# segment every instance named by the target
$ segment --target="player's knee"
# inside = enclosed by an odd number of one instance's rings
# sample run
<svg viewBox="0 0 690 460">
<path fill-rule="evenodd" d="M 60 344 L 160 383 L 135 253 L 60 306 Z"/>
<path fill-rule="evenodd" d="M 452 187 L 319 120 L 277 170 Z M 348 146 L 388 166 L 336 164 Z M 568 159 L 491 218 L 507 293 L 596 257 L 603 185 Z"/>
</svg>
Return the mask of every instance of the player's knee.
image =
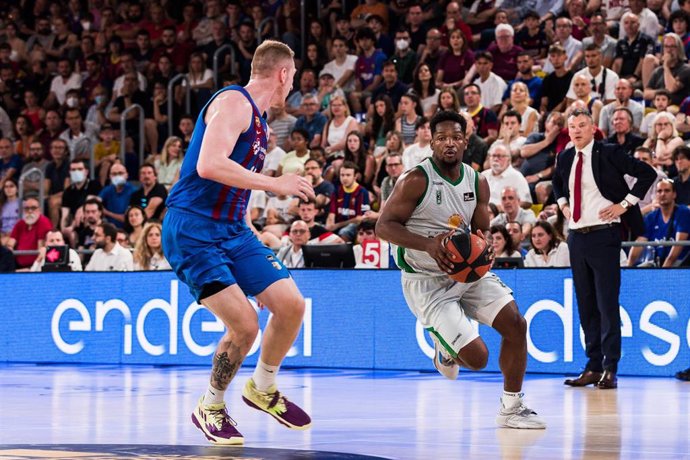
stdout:
<svg viewBox="0 0 690 460">
<path fill-rule="evenodd" d="M 483 369 L 487 366 L 489 353 L 485 346 L 484 349 L 478 352 L 474 353 L 471 357 L 463 358 L 461 364 L 469 370 L 478 371 Z"/>
<path fill-rule="evenodd" d="M 470 361 L 464 363 L 464 367 L 470 370 L 475 371 L 483 370 L 486 366 L 488 361 L 488 354 L 483 357 L 475 357 Z"/>
<path fill-rule="evenodd" d="M 514 341 L 525 340 L 526 336 L 527 326 L 526 320 L 524 318 L 520 313 L 516 311 L 511 319 L 511 325 L 510 329 L 509 338 Z"/>
<path fill-rule="evenodd" d="M 293 297 L 290 302 L 289 308 L 287 309 L 286 313 L 292 317 L 301 321 L 304 315 L 305 309 L 305 301 L 301 294 Z"/>
<path fill-rule="evenodd" d="M 488 362 L 489 351 L 486 345 L 481 338 L 477 338 L 461 350 L 458 356 L 458 363 L 465 368 L 476 371 L 485 368 Z"/>
<path fill-rule="evenodd" d="M 234 327 L 234 336 L 231 341 L 242 350 L 241 351 L 245 353 L 249 351 L 254 343 L 258 334 L 259 330 L 258 322 L 248 322 Z"/>
</svg>

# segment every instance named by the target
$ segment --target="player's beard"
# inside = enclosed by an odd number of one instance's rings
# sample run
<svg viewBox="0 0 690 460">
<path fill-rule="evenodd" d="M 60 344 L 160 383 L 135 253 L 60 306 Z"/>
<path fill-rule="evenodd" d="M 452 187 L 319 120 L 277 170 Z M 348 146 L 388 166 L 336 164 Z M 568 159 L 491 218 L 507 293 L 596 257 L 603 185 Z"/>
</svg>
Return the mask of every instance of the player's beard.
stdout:
<svg viewBox="0 0 690 460">
<path fill-rule="evenodd" d="M 442 161 L 443 165 L 448 168 L 452 168 L 456 167 L 461 163 L 461 159 L 460 158 L 448 159 L 444 157 L 441 161 Z"/>
</svg>

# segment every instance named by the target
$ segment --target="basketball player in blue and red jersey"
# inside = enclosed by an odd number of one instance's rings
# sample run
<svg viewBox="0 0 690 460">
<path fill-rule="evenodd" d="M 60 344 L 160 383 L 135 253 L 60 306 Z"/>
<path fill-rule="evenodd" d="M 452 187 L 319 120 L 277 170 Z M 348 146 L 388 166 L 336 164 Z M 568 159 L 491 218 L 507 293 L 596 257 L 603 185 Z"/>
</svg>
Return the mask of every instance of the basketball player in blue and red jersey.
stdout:
<svg viewBox="0 0 690 460">
<path fill-rule="evenodd" d="M 269 129 L 262 115 L 272 106 L 283 103 L 291 89 L 295 71 L 294 54 L 285 44 L 267 39 L 256 49 L 251 66 L 251 79 L 245 87 L 229 86 L 217 92 L 200 112 L 180 173 L 180 179 L 172 189 L 167 201 L 169 210 L 163 222 L 163 243 L 165 255 L 179 278 L 188 285 L 194 298 L 222 320 L 227 330 L 216 350 L 209 387 L 192 414 L 192 420 L 210 441 L 217 444 L 243 444 L 243 438 L 226 409 L 223 395 L 258 335 L 257 315 L 246 296 L 253 296 L 273 314 L 264 332 L 260 357 L 253 375 L 243 388 L 243 399 L 249 406 L 268 413 L 288 428 L 302 430 L 310 427 L 311 419 L 305 412 L 278 392 L 274 381 L 280 365 L 297 336 L 303 319 L 304 301 L 288 271 L 254 235 L 245 221 L 247 203 L 251 190 L 264 190 L 280 195 L 293 195 L 303 200 L 314 199 L 313 188 L 307 179 L 291 173 L 276 178 L 260 174 L 266 154 Z"/>
</svg>

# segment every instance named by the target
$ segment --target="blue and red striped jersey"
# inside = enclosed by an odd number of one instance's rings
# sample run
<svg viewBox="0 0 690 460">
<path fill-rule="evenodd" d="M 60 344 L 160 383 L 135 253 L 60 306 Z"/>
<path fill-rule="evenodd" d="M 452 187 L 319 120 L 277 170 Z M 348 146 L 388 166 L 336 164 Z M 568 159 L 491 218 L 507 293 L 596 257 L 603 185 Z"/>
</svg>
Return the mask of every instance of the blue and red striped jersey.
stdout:
<svg viewBox="0 0 690 460">
<path fill-rule="evenodd" d="M 341 184 L 331 196 L 329 212 L 335 214 L 335 222 L 339 223 L 364 214 L 362 209 L 362 205 L 369 205 L 369 196 L 367 190 L 359 184 L 350 192 L 347 192 Z"/>
<path fill-rule="evenodd" d="M 166 201 L 168 207 L 183 210 L 216 220 L 239 221 L 243 220 L 246 212 L 247 204 L 251 190 L 228 186 L 218 182 L 202 178 L 198 175 L 197 168 L 201 146 L 206 128 L 205 113 L 210 103 L 223 91 L 240 91 L 250 102 L 253 109 L 251 127 L 240 135 L 235 145 L 227 155 L 229 161 L 235 161 L 247 170 L 259 173 L 262 169 L 267 150 L 267 139 L 268 131 L 267 124 L 249 94 L 243 87 L 234 85 L 223 88 L 214 94 L 199 114 L 180 172 L 180 179 L 173 187 Z M 237 122 L 231 119 L 228 123 Z"/>
</svg>

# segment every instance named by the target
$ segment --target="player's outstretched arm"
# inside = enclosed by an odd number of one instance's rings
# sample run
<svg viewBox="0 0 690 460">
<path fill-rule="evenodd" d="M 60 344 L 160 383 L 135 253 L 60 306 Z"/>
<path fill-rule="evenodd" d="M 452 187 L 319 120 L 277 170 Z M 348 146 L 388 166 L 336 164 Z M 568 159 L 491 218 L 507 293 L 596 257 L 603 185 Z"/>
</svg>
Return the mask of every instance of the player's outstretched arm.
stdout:
<svg viewBox="0 0 690 460">
<path fill-rule="evenodd" d="M 451 260 L 451 253 L 445 248 L 444 240 L 451 235 L 453 231 L 447 232 L 439 235 L 434 238 L 430 238 L 410 232 L 405 226 L 423 195 L 427 186 L 427 177 L 421 170 L 415 168 L 407 173 L 398 180 L 377 221 L 376 230 L 377 235 L 385 240 L 405 248 L 424 251 L 434 258 L 441 269 L 449 273 L 452 271 L 453 264 Z"/>
<path fill-rule="evenodd" d="M 292 174 L 288 174 L 275 178 L 259 173 L 247 170 L 237 163 L 228 159 L 241 134 L 248 129 L 253 121 L 251 104 L 244 96 L 235 91 L 227 91 L 217 96 L 208 108 L 205 117 L 207 126 L 202 143 L 197 167 L 197 171 L 200 177 L 243 189 L 256 189 L 268 191 L 281 195 L 293 195 L 305 200 L 314 197 L 313 188 L 308 179 Z"/>
</svg>

